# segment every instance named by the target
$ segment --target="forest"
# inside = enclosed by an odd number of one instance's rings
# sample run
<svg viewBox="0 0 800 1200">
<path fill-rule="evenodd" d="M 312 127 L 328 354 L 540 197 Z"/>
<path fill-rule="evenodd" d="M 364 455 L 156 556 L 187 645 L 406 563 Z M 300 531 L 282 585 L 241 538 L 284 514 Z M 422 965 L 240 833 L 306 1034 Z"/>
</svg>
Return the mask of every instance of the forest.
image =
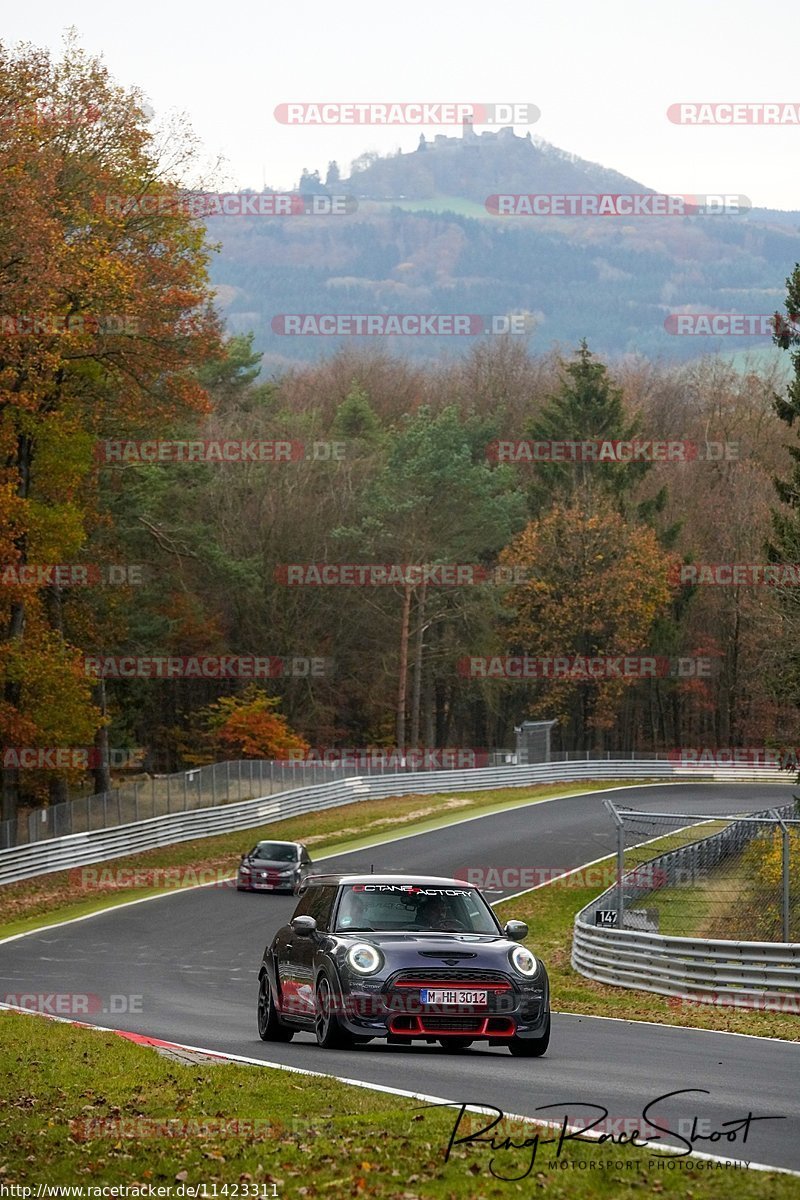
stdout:
<svg viewBox="0 0 800 1200">
<path fill-rule="evenodd" d="M 251 333 L 226 334 L 211 280 L 212 243 L 205 225 L 174 202 L 124 208 L 103 202 L 108 195 L 176 197 L 193 159 L 192 135 L 178 126 L 159 143 L 136 92 L 119 88 L 99 63 L 73 46 L 59 62 L 34 49 L 0 56 L 0 314 L 0 738 L 3 748 L 3 820 L 23 805 L 53 803 L 84 789 L 103 791 L 120 763 L 159 772 L 226 758 L 284 758 L 336 747 L 497 749 L 513 746 L 514 726 L 524 719 L 555 719 L 554 746 L 560 750 L 642 752 L 704 747 L 786 747 L 798 742 L 797 571 L 800 555 L 798 447 L 800 270 L 788 257 L 771 283 L 785 294 L 786 322 L 776 324 L 777 361 L 739 369 L 716 355 L 676 364 L 634 356 L 612 361 L 597 350 L 588 291 L 581 336 L 568 348 L 537 353 L 513 335 L 477 339 L 465 354 L 420 363 L 380 346 L 339 346 L 312 363 L 265 368 Z"/>
</svg>

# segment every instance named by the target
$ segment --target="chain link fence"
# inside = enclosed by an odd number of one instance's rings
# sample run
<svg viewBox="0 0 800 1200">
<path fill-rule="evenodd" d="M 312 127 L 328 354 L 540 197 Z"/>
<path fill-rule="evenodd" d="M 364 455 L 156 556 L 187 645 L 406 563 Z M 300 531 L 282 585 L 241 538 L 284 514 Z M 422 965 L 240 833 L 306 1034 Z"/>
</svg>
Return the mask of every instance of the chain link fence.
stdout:
<svg viewBox="0 0 800 1200">
<path fill-rule="evenodd" d="M 719 818 L 630 810 L 605 800 L 617 830 L 617 879 L 623 881 L 599 898 L 589 914 L 598 926 L 647 932 L 671 937 L 766 942 L 800 942 L 800 802 L 745 815 L 733 814 Z"/>
<path fill-rule="evenodd" d="M 0 823 L 0 849 L 73 834 L 108 828 L 175 813 L 197 810 L 354 777 L 367 777 L 423 771 L 452 770 L 454 751 L 443 751 L 440 759 L 435 752 L 401 757 L 396 754 L 365 756 L 329 761 L 315 759 L 278 761 L 249 759 L 216 763 L 177 773 L 151 776 L 122 783 L 108 792 L 83 797 L 28 812 L 16 820 Z M 515 756 L 512 750 L 498 750 L 483 756 L 474 766 L 502 766 L 515 764 Z M 466 769 L 472 766 L 468 752 L 462 753 L 463 760 L 455 765 Z"/>
</svg>

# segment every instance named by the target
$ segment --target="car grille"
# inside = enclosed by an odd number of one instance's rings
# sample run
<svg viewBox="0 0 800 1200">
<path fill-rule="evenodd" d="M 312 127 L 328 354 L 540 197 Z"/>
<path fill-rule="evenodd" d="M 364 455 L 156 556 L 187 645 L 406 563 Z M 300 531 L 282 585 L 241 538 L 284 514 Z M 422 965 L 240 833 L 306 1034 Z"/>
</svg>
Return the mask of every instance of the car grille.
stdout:
<svg viewBox="0 0 800 1200">
<path fill-rule="evenodd" d="M 427 1023 L 431 1015 L 449 1022 L 457 1018 L 455 1012 L 443 1011 L 443 1006 L 423 1004 L 420 997 L 420 988 L 444 987 L 459 989 L 484 989 L 487 993 L 486 1003 L 478 1005 L 467 1004 L 460 1006 L 460 1011 L 474 1026 L 476 1018 L 472 1014 L 486 1015 L 504 1013 L 515 1010 L 519 1001 L 519 995 L 510 978 L 500 971 L 473 969 L 461 969 L 454 967 L 446 969 L 435 968 L 407 969 L 397 972 L 384 987 L 387 1005 L 394 1013 L 417 1014 Z"/>
<path fill-rule="evenodd" d="M 389 1022 L 389 1032 L 395 1035 L 408 1037 L 440 1034 L 463 1035 L 471 1035 L 477 1037 L 512 1037 L 515 1031 L 514 1021 L 508 1017 L 472 1015 L 463 1016 L 455 1015 L 443 1016 L 427 1014 L 413 1016 L 397 1015 Z"/>
<path fill-rule="evenodd" d="M 509 984 L 510 980 L 507 975 L 499 971 L 452 967 L 448 968 L 429 968 L 425 966 L 418 969 L 407 969 L 399 972 L 391 979 L 389 987 L 400 983 L 406 986 L 412 985 L 427 986 L 432 983 L 451 983 L 455 981 L 463 981 L 471 985 L 480 983 L 491 984 Z"/>
</svg>

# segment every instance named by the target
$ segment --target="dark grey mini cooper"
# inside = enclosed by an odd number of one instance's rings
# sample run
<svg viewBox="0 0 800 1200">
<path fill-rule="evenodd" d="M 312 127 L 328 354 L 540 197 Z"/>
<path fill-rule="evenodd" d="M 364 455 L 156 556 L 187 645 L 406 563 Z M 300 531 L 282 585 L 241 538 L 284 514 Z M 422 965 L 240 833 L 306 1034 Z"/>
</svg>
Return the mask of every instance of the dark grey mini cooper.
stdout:
<svg viewBox="0 0 800 1200">
<path fill-rule="evenodd" d="M 259 974 L 258 1029 L 262 1040 L 288 1042 L 298 1030 L 314 1032 L 321 1047 L 345 1047 L 379 1038 L 395 1043 L 438 1042 L 452 1050 L 465 1048 L 477 1039 L 508 1047 L 515 1056 L 540 1056 L 547 1050 L 550 1029 L 549 980 L 543 962 L 519 942 L 527 936 L 527 925 L 515 920 L 501 927 L 481 892 L 459 880 L 401 875 L 334 875 L 309 876 L 291 922 L 279 929 L 265 951 Z"/>
</svg>

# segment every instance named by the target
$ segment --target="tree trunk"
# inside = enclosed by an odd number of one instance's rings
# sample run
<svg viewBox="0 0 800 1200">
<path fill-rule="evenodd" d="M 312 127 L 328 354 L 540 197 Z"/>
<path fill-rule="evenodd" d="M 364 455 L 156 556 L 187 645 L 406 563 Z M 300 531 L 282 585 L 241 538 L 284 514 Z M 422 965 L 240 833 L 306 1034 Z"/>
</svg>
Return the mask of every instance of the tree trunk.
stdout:
<svg viewBox="0 0 800 1200">
<path fill-rule="evenodd" d="M 97 753 L 97 764 L 93 770 L 95 793 L 111 792 L 112 782 L 110 772 L 108 726 L 104 723 L 98 729 L 95 736 L 95 749 Z M 105 680 L 100 678 L 97 689 L 97 702 L 104 719 L 107 711 Z"/>
<path fill-rule="evenodd" d="M 29 496 L 33 447 L 32 439 L 24 433 L 17 438 L 17 459 L 18 481 L 16 490 L 17 496 L 23 499 Z M 16 817 L 19 794 L 18 782 L 19 776 L 15 768 L 2 768 L 2 802 L 0 810 L 3 821 L 14 821 Z M 5 640 L 12 641 L 22 636 L 25 623 L 25 610 L 22 603 L 12 604 L 8 628 L 5 634 Z M 6 681 L 3 688 L 3 698 L 13 708 L 18 708 L 21 694 L 21 688 L 18 682 Z M 27 539 L 24 534 L 16 543 L 20 553 L 20 565 L 27 564 Z M 12 827 L 11 844 L 16 844 L 16 829 Z"/>
<path fill-rule="evenodd" d="M 417 608 L 417 615 L 418 623 L 416 635 L 413 693 L 412 700 L 410 743 L 412 748 L 418 748 L 420 727 L 420 715 L 422 688 L 423 660 L 427 582 L 422 582 Z"/>
<path fill-rule="evenodd" d="M 406 729 L 406 706 L 408 663 L 409 631 L 412 590 L 412 585 L 406 581 L 404 591 L 401 624 L 400 647 L 396 712 L 396 741 L 398 749 L 405 749 Z"/>
</svg>

